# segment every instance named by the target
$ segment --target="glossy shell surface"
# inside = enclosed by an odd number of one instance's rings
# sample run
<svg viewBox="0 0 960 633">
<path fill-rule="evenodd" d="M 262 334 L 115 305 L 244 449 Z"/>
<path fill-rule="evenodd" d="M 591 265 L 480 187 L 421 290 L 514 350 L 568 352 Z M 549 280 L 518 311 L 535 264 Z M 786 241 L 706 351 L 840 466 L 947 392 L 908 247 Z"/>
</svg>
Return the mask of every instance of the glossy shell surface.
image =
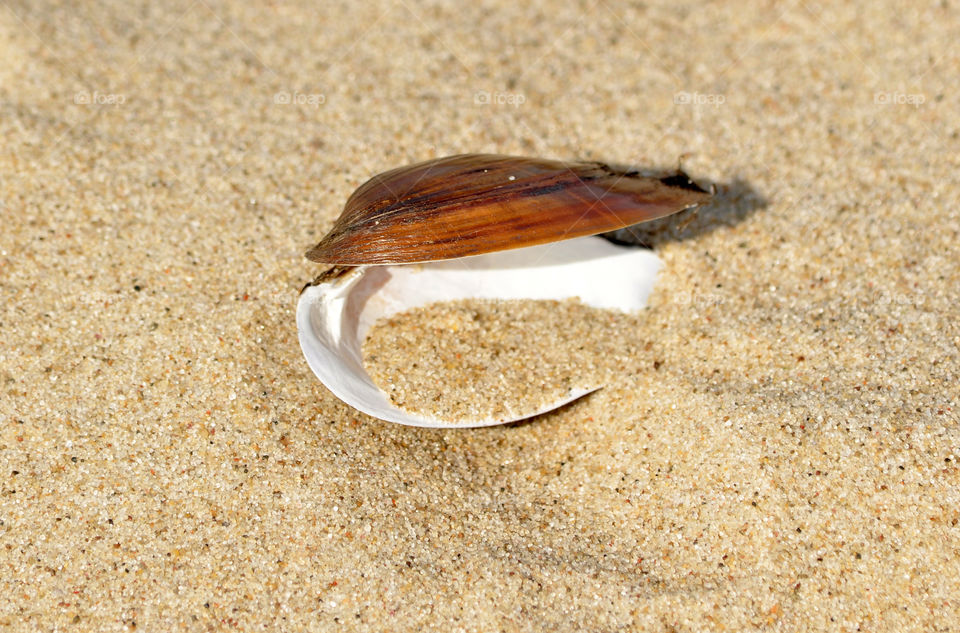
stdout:
<svg viewBox="0 0 960 633">
<path fill-rule="evenodd" d="M 682 173 L 662 179 L 618 170 L 601 163 L 571 163 L 542 159 L 482 154 L 467 154 L 437 159 L 388 171 L 370 179 L 355 191 L 329 233 L 305 255 L 312 261 L 337 265 L 393 264 L 436 261 L 525 247 L 604 232 L 659 218 L 705 202 L 711 197 Z"/>
</svg>

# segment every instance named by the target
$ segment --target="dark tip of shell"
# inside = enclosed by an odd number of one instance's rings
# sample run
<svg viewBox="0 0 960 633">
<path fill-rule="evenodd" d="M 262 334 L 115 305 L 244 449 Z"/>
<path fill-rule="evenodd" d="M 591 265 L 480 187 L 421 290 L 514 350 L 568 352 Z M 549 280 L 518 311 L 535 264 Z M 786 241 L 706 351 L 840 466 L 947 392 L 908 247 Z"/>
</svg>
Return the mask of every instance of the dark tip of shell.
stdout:
<svg viewBox="0 0 960 633">
<path fill-rule="evenodd" d="M 711 192 L 706 190 L 701 187 L 694 181 L 682 170 L 678 170 L 676 174 L 666 177 L 660 179 L 661 182 L 666 185 L 700 193 L 711 194 Z"/>
</svg>

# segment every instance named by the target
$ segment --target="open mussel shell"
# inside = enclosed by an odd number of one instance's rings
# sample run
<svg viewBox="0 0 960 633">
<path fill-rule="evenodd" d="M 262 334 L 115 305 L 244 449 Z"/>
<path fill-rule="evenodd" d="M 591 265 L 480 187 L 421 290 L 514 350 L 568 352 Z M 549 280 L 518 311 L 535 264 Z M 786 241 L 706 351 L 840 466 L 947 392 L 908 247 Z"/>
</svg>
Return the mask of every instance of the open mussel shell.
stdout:
<svg viewBox="0 0 960 633">
<path fill-rule="evenodd" d="M 706 202 L 711 196 L 682 173 L 660 179 L 594 162 L 570 163 L 552 160 L 484 154 L 467 154 L 437 159 L 388 171 L 369 180 L 353 193 L 331 231 L 305 255 L 312 261 L 337 265 L 391 264 L 437 261 L 537 245 L 614 230 L 661 217 Z"/>
<path fill-rule="evenodd" d="M 496 155 L 472 154 L 438 159 L 386 172 L 364 183 L 350 198 L 331 231 L 306 256 L 313 261 L 334 265 L 303 290 L 296 311 L 300 343 L 311 370 L 334 394 L 354 408 L 381 419 L 408 425 L 434 427 L 477 427 L 512 422 L 558 408 L 602 386 L 579 383 L 560 399 L 493 419 L 439 420 L 400 409 L 375 384 L 363 367 L 362 342 L 377 319 L 434 302 L 470 298 L 511 299 L 562 299 L 576 297 L 594 307 L 634 311 L 644 306 L 662 262 L 650 251 L 619 246 L 588 236 L 663 217 L 707 201 L 711 196 L 681 172 L 661 178 L 613 168 L 601 163 L 574 163 Z M 423 263 L 418 266 L 389 265 Z"/>
</svg>

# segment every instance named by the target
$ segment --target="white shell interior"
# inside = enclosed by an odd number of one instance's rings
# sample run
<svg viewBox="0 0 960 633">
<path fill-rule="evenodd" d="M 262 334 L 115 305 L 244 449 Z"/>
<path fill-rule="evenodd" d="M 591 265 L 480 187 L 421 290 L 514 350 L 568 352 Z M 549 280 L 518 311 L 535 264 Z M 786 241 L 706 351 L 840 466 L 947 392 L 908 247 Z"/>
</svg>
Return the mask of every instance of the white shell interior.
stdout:
<svg viewBox="0 0 960 633">
<path fill-rule="evenodd" d="M 561 399 L 519 417 L 446 421 L 415 414 L 396 407 L 375 384 L 363 366 L 361 347 L 368 331 L 379 318 L 436 302 L 469 298 L 559 300 L 577 297 L 590 306 L 631 311 L 644 307 L 662 263 L 650 250 L 619 246 L 597 237 L 586 237 L 532 247 L 432 263 L 360 267 L 338 279 L 304 289 L 297 307 L 298 338 L 309 366 L 325 386 L 340 399 L 364 413 L 390 422 L 423 427 L 456 428 L 488 426 L 522 420 L 558 408 L 603 386 L 584 384 Z"/>
</svg>

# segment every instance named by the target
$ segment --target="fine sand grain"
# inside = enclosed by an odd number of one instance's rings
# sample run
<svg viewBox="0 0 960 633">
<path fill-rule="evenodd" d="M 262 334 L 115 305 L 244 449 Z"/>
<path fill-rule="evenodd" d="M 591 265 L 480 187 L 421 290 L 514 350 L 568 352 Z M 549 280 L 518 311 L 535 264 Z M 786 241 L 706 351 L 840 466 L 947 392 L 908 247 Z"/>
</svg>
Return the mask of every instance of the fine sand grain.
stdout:
<svg viewBox="0 0 960 633">
<path fill-rule="evenodd" d="M 598 388 L 622 376 L 655 369 L 648 356 L 653 343 L 640 340 L 644 334 L 635 316 L 591 308 L 577 301 L 525 301 L 469 300 L 430 305 L 381 320 L 371 331 L 364 347 L 364 360 L 372 377 L 397 406 L 441 420 L 450 421 L 514 417 L 559 400 L 575 388 Z"/>
</svg>

